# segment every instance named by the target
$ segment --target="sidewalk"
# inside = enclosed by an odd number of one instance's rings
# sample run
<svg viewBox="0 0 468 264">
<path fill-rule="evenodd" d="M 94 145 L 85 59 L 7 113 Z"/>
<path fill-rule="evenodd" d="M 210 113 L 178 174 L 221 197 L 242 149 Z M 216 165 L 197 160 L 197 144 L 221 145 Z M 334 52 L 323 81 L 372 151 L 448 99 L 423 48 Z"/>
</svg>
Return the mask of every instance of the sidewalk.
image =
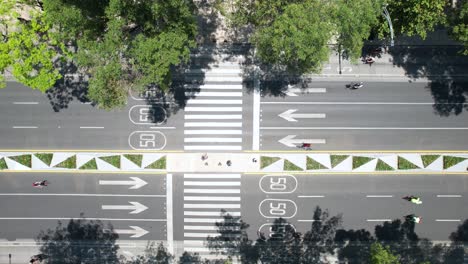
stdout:
<svg viewBox="0 0 468 264">
<path fill-rule="evenodd" d="M 192 153 L 174 152 L 170 153 L 160 152 L 92 152 L 78 151 L 56 152 L 31 151 L 27 152 L 16 152 L 0 151 L 0 171 L 7 172 L 23 172 L 27 171 L 40 172 L 80 172 L 84 173 L 103 172 L 153 173 L 197 172 L 238 173 L 280 173 L 284 172 L 293 173 L 392 173 L 419 174 L 423 173 L 436 174 L 468 174 L 468 151 L 444 152 L 431 151 L 411 152 L 361 152 L 357 151 L 303 152 L 274 153 L 262 152 L 224 153 Z"/>
</svg>

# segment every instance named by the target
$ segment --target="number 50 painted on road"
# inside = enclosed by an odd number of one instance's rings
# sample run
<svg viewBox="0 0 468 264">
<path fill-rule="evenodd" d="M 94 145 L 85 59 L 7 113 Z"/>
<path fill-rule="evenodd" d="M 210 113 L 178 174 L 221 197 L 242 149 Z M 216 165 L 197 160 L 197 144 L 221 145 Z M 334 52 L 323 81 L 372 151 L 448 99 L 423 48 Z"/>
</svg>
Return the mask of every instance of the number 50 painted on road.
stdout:
<svg viewBox="0 0 468 264">
<path fill-rule="evenodd" d="M 264 199 L 259 205 L 259 211 L 262 216 L 266 218 L 291 218 L 295 216 L 297 212 L 297 205 L 292 200 L 286 199 Z"/>
<path fill-rule="evenodd" d="M 265 193 L 271 194 L 276 193 L 278 194 L 283 193 L 285 194 L 294 192 L 296 190 L 297 186 L 297 180 L 294 176 L 290 175 L 265 175 L 260 179 L 259 184 L 260 189 Z"/>
</svg>

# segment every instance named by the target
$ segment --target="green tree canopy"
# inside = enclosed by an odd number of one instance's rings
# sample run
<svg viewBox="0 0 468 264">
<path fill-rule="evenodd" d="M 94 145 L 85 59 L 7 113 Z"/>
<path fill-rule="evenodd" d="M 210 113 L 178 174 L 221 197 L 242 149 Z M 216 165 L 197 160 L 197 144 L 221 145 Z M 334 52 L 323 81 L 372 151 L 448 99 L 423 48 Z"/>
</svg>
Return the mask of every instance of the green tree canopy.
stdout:
<svg viewBox="0 0 468 264">
<path fill-rule="evenodd" d="M 461 7 L 454 10 L 454 14 L 453 19 L 451 19 L 452 28 L 451 33 L 452 37 L 457 41 L 461 42 L 464 46 L 464 50 L 463 54 L 468 56 L 468 2 L 466 1 L 462 3 Z"/>
<path fill-rule="evenodd" d="M 7 0 L 6 6 L 2 8 L 0 15 L 4 17 L 1 21 L 3 29 L 0 45 L 0 72 L 3 78 L 3 74 L 7 67 L 11 67 L 13 76 L 19 81 L 32 88 L 44 92 L 55 84 L 56 81 L 62 77 L 54 64 L 60 56 L 57 50 L 61 45 L 58 45 L 54 35 L 50 30 L 51 25 L 44 21 L 42 13 L 30 8 L 29 12 L 30 20 L 20 19 L 14 19 L 19 16 L 17 9 L 26 6 L 22 3 L 15 5 L 9 5 Z M 0 86 L 4 87 L 4 79 Z"/>
<path fill-rule="evenodd" d="M 42 231 L 38 236 L 37 240 L 42 243 L 40 249 L 41 253 L 47 256 L 47 263 L 52 264 L 74 264 L 78 263 L 85 264 L 92 264 L 96 263 L 109 264 L 114 264 L 118 263 L 118 256 L 117 254 L 119 247 L 116 243 L 118 235 L 113 232 L 113 227 L 104 225 L 99 221 L 89 221 L 85 219 L 71 219 L 65 227 L 60 221 L 54 231 L 50 229 L 46 231 Z"/>
<path fill-rule="evenodd" d="M 338 44 L 339 53 L 343 52 L 346 57 L 350 57 L 352 61 L 356 61 L 361 55 L 362 48 L 365 40 L 369 37 L 372 28 L 378 24 L 382 8 L 382 1 L 378 0 L 354 0 L 352 1 L 344 0 L 335 1 L 333 16 L 334 14 L 334 24 L 336 29 L 336 41 Z"/>
<path fill-rule="evenodd" d="M 447 18 L 446 16 L 445 9 L 447 4 L 447 0 L 387 0 L 388 5 L 387 8 L 390 14 L 395 35 L 405 34 L 410 36 L 417 35 L 424 39 L 426 38 L 428 32 L 434 31 L 435 26 L 446 23 Z M 379 31 L 380 35 L 388 36 L 389 30 L 388 25 L 382 16 L 381 18 L 382 23 Z"/>
<path fill-rule="evenodd" d="M 112 0 L 95 1 L 91 0 L 42 0 L 34 18 L 28 23 L 19 24 L 19 30 L 15 30 L 3 35 L 5 40 L 0 43 L 0 71 L 3 72 L 7 67 L 12 66 L 15 77 L 21 82 L 36 89 L 44 91 L 53 86 L 60 77 L 59 70 L 64 70 L 63 64 L 55 63 L 58 59 L 70 59 L 79 67 L 79 74 L 89 76 L 88 98 L 97 103 L 98 107 L 108 110 L 124 106 L 130 89 L 143 89 L 148 85 L 157 84 L 164 92 L 168 92 L 172 81 L 171 68 L 189 59 L 190 48 L 195 47 L 195 37 L 197 33 L 197 25 L 194 15 L 196 11 L 193 1 L 179 0 L 154 1 Z M 14 1 L 8 0 L 9 5 L 1 6 L 0 14 L 13 9 Z M 37 1 L 27 1 L 30 6 Z"/>
<path fill-rule="evenodd" d="M 382 246 L 380 243 L 376 242 L 371 245 L 370 250 L 370 264 L 399 264 L 398 256 L 392 254 L 391 250 L 387 247 Z"/>
<path fill-rule="evenodd" d="M 256 32 L 253 41 L 258 49 L 258 55 L 265 63 L 284 65 L 288 71 L 297 73 L 314 72 L 320 71 L 322 63 L 328 59 L 329 51 L 327 44 L 332 36 L 333 26 L 329 14 L 329 6 L 325 4 L 314 1 L 306 1 L 305 3 L 299 4 L 291 4 L 286 7 L 283 14 L 279 15 L 271 25 L 260 29 Z"/>
</svg>

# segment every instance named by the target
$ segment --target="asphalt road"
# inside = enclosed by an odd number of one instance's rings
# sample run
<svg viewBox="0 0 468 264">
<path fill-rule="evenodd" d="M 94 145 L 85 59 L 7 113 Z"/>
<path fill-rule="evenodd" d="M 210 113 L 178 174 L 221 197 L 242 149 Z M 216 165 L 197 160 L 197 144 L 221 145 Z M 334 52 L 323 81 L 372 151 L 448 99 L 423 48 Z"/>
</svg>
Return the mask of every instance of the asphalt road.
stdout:
<svg viewBox="0 0 468 264">
<path fill-rule="evenodd" d="M 298 90 L 295 94 L 275 97 L 267 94 L 261 98 L 261 121 L 260 126 L 261 150 L 295 150 L 295 145 L 305 142 L 310 142 L 315 150 L 416 150 L 420 149 L 455 150 L 467 149 L 468 143 L 465 139 L 468 135 L 468 116 L 463 112 L 457 115 L 442 116 L 434 110 L 434 100 L 430 92 L 427 88 L 427 82 L 420 81 L 411 83 L 403 81 L 384 82 L 366 81 L 364 87 L 358 90 L 349 90 L 344 86 L 350 81 L 344 80 L 339 82 L 333 81 L 312 82 L 309 86 L 310 90 L 302 90 L 298 87 L 291 87 L 290 91 L 294 89 Z"/>
<path fill-rule="evenodd" d="M 55 228 L 60 220 L 66 225 L 69 219 L 84 217 L 88 219 L 101 219 L 104 225 L 111 224 L 115 230 L 131 230 L 131 225 L 145 230 L 136 237 L 131 237 L 136 233 L 120 233 L 119 238 L 125 240 L 166 240 L 166 175 L 132 174 L 106 174 L 50 173 L 3 173 L 0 179 L 0 207 L 3 211 L 0 220 L 0 229 L 1 239 L 5 239 L 10 241 L 36 238 L 40 231 Z M 131 184 L 121 185 L 123 181 L 131 181 L 130 177 L 136 177 L 148 183 L 137 189 L 129 189 Z M 121 206 L 132 206 L 131 202 L 136 202 L 148 208 L 140 212 L 132 214 L 133 209 Z M 32 182 L 46 179 L 51 183 L 46 188 L 32 188 Z"/>
<path fill-rule="evenodd" d="M 140 112 L 147 113 L 148 107 L 144 100 L 136 100 L 131 96 L 125 109 L 110 111 L 101 110 L 89 104 L 84 104 L 77 101 L 72 101 L 67 108 L 58 112 L 54 111 L 46 95 L 13 82 L 8 82 L 7 88 L 0 90 L 0 133 L 2 137 L 0 144 L 1 149 L 94 149 L 108 150 L 146 149 L 139 144 L 139 137 L 144 130 L 155 137 L 155 143 L 149 147 L 156 150 L 160 149 L 169 150 L 179 149 L 179 141 L 174 139 L 183 136 L 183 132 L 177 129 L 177 124 L 183 123 L 183 116 L 179 114 L 166 119 L 159 124 L 149 122 L 146 114 L 140 116 Z"/>
<path fill-rule="evenodd" d="M 421 237 L 439 241 L 447 241 L 449 236 L 468 216 L 468 177 L 461 175 L 303 175 L 278 175 L 274 176 L 262 175 L 179 173 L 173 175 L 174 183 L 174 217 L 174 241 L 180 241 L 178 249 L 197 252 L 204 256 L 209 256 L 209 251 L 205 246 L 205 237 L 218 235 L 215 223 L 222 221 L 221 210 L 225 210 L 235 217 L 239 217 L 250 226 L 247 231 L 251 240 L 257 240 L 257 230 L 269 236 L 271 224 L 279 217 L 285 218 L 298 232 L 305 233 L 310 229 L 313 212 L 317 206 L 329 211 L 331 216 L 341 214 L 343 222 L 341 228 L 348 229 L 366 229 L 372 233 L 376 225 L 397 219 L 404 219 L 404 215 L 415 214 L 422 217 L 422 223 L 416 225 L 416 233 Z M 408 195 L 415 195 L 422 198 L 423 204 L 415 205 L 401 198 Z"/>
<path fill-rule="evenodd" d="M 78 218 L 83 214 L 86 219 L 100 219 L 105 224 L 110 224 L 120 233 L 118 243 L 126 242 L 127 247 L 133 242 L 142 244 L 147 241 L 167 241 L 176 254 L 185 251 L 193 251 L 209 256 L 209 251 L 204 247 L 206 236 L 217 236 L 215 223 L 221 221 L 220 210 L 225 210 L 234 216 L 240 217 L 249 225 L 248 234 L 252 240 L 257 239 L 257 231 L 269 234 L 269 226 L 277 217 L 283 217 L 298 231 L 304 233 L 310 229 L 313 211 L 318 206 L 329 211 L 331 215 L 342 214 L 342 228 L 373 230 L 377 224 L 396 219 L 403 219 L 404 215 L 415 214 L 423 217 L 423 222 L 416 226 L 416 232 L 421 237 L 439 241 L 447 241 L 448 237 L 468 216 L 468 177 L 461 175 L 291 175 L 252 175 L 209 173 L 177 173 L 172 175 L 120 174 L 5 173 L 0 179 L 0 205 L 3 211 L 0 221 L 0 241 L 17 241 L 21 247 L 21 241 L 32 241 L 41 230 L 54 229 L 60 220 L 66 224 L 70 218 Z M 148 183 L 138 189 L 129 189 L 130 185 L 117 185 L 119 181 L 129 181 L 131 177 L 136 177 Z M 414 205 L 401 198 L 407 195 L 416 195 L 422 197 L 423 205 Z M 132 208 L 121 208 L 130 205 L 131 201 L 149 207 L 139 213 L 131 214 Z M 43 179 L 50 181 L 50 185 L 41 189 L 33 188 L 31 183 Z M 148 232 L 134 237 L 130 234 L 131 226 L 141 228 Z"/>
<path fill-rule="evenodd" d="M 255 238 L 255 232 L 260 229 L 262 225 L 272 223 L 276 217 L 284 217 L 301 233 L 309 231 L 314 210 L 318 206 L 329 211 L 331 215 L 342 214 L 343 228 L 348 229 L 359 229 L 363 228 L 373 232 L 376 225 L 396 219 L 403 219 L 405 215 L 414 214 L 422 217 L 423 221 L 415 227 L 418 235 L 432 240 L 447 241 L 450 233 L 455 231 L 458 225 L 468 218 L 468 180 L 466 176 L 458 175 L 345 175 L 306 175 L 282 176 L 244 175 L 242 179 L 242 210 L 243 220 L 251 225 L 250 232 Z M 408 195 L 415 195 L 421 197 L 423 204 L 417 206 L 401 198 Z M 279 191 L 282 187 L 278 184 L 272 190 L 272 182 L 278 182 L 285 183 L 285 190 Z M 281 202 L 284 211 L 270 209 L 280 206 Z M 261 231 L 267 233 L 264 226 Z"/>
</svg>

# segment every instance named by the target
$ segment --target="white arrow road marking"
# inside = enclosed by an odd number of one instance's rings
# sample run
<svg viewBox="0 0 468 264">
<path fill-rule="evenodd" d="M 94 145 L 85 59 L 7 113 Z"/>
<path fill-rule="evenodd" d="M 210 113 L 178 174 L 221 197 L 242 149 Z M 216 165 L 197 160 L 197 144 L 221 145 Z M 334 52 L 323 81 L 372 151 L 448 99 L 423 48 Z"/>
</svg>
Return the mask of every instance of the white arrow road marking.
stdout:
<svg viewBox="0 0 468 264">
<path fill-rule="evenodd" d="M 294 118 L 325 118 L 326 116 L 326 114 L 322 113 L 312 114 L 314 113 L 304 114 L 293 113 L 297 111 L 297 109 L 290 109 L 278 115 L 280 117 L 290 122 L 296 122 L 298 121 Z"/>
<path fill-rule="evenodd" d="M 293 139 L 297 136 L 295 135 L 289 135 L 279 140 L 278 142 L 283 144 L 289 147 L 296 147 L 295 143 L 296 144 L 308 143 L 311 144 L 325 144 L 327 140 L 323 139 Z"/>
<path fill-rule="evenodd" d="M 147 182 L 137 177 L 130 177 L 131 181 L 110 181 L 100 180 L 99 183 L 101 185 L 133 185 L 128 189 L 138 189 L 146 185 L 147 183 Z"/>
<path fill-rule="evenodd" d="M 138 202 L 130 202 L 132 201 L 128 202 L 133 205 L 102 205 L 102 209 L 105 210 L 134 210 L 128 213 L 132 214 L 137 214 L 142 212 L 148 209 L 146 206 Z"/>
<path fill-rule="evenodd" d="M 143 236 L 150 232 L 144 229 L 137 226 L 128 226 L 132 229 L 114 229 L 114 232 L 118 234 L 133 234 L 129 237 L 134 238 L 138 238 Z"/>
<path fill-rule="evenodd" d="M 312 93 L 326 93 L 326 88 L 307 88 L 303 89 L 299 88 L 290 88 L 284 93 L 288 96 L 299 96 L 295 93 L 307 94 Z M 290 87 L 292 86 L 287 86 Z"/>
</svg>

